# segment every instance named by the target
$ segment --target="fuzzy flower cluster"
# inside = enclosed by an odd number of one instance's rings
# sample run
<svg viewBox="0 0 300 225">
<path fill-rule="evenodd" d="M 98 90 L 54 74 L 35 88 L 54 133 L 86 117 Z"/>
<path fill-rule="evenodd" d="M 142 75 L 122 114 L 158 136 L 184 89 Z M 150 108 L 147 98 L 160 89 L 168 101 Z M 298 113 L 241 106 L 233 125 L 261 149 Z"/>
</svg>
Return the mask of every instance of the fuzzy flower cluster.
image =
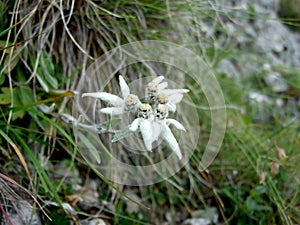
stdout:
<svg viewBox="0 0 300 225">
<path fill-rule="evenodd" d="M 169 118 L 169 113 L 176 112 L 176 104 L 181 101 L 185 93 L 190 91 L 187 89 L 167 89 L 169 83 L 163 82 L 164 76 L 155 77 L 145 88 L 145 97 L 142 102 L 137 95 L 132 94 L 126 82 L 122 76 L 119 76 L 119 83 L 121 91 L 121 97 L 105 92 L 84 93 L 81 97 L 91 97 L 99 99 L 106 102 L 109 106 L 100 110 L 101 113 L 108 114 L 112 116 L 117 116 L 126 113 L 130 114 L 133 120 L 129 127 L 130 132 L 140 132 L 145 146 L 148 151 L 152 151 L 152 144 L 160 138 L 167 142 L 170 148 L 175 152 L 179 159 L 182 159 L 182 154 L 178 143 L 168 125 L 174 125 L 178 130 L 185 131 L 185 129 L 183 125 L 174 119 Z"/>
</svg>

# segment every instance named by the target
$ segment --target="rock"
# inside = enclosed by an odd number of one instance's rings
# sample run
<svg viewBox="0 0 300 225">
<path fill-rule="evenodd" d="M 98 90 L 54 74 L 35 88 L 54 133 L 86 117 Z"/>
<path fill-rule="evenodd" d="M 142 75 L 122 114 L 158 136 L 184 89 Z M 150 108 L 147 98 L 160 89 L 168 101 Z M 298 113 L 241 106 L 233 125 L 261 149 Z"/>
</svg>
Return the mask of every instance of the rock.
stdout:
<svg viewBox="0 0 300 225">
<path fill-rule="evenodd" d="M 272 104 L 272 98 L 269 97 L 269 96 L 262 94 L 258 92 L 252 91 L 249 92 L 250 103 L 255 104 L 255 103 L 259 103 Z"/>
<path fill-rule="evenodd" d="M 126 203 L 126 211 L 129 213 L 133 213 L 133 212 L 137 213 L 139 210 L 139 205 L 138 205 L 135 203 L 129 200 L 127 200 Z M 127 190 L 126 189 L 125 194 L 137 202 L 142 202 L 142 201 L 136 194 L 129 190 Z"/>
<path fill-rule="evenodd" d="M 217 224 L 218 222 L 218 213 L 216 208 L 214 207 L 210 207 L 212 208 L 203 209 L 192 212 L 192 218 L 185 220 L 183 224 L 190 225 L 206 225 Z"/>
<path fill-rule="evenodd" d="M 80 207 L 86 210 L 90 209 L 92 207 L 98 207 L 100 204 L 99 198 L 99 194 L 97 189 L 98 185 L 96 181 L 94 180 L 89 180 L 85 186 L 85 187 L 82 188 L 79 201 Z"/>
<path fill-rule="evenodd" d="M 94 218 L 96 219 L 88 220 L 89 221 L 85 220 L 80 221 L 80 225 L 107 225 L 104 220 L 103 220 L 99 218 Z"/>
<path fill-rule="evenodd" d="M 231 78 L 238 78 L 240 75 L 239 71 L 237 71 L 237 70 L 231 61 L 227 59 L 223 59 L 220 63 L 217 69 L 219 73 L 224 74 L 228 77 Z"/>
<path fill-rule="evenodd" d="M 268 86 L 273 90 L 271 91 L 278 92 L 283 92 L 287 91 L 289 87 L 288 86 L 287 84 L 278 72 L 271 72 L 265 76 L 264 79 L 264 80 Z"/>
<path fill-rule="evenodd" d="M 14 225 L 22 225 L 27 224 L 38 225 L 42 225 L 40 217 L 35 208 L 28 202 L 24 200 L 19 200 L 15 203 L 14 204 L 14 208 L 16 212 L 9 212 L 8 215 Z"/>
<path fill-rule="evenodd" d="M 211 223 L 212 222 L 208 219 L 200 218 L 196 219 L 196 218 L 194 219 L 187 219 L 184 223 L 184 224 L 189 225 L 210 225 Z"/>
</svg>

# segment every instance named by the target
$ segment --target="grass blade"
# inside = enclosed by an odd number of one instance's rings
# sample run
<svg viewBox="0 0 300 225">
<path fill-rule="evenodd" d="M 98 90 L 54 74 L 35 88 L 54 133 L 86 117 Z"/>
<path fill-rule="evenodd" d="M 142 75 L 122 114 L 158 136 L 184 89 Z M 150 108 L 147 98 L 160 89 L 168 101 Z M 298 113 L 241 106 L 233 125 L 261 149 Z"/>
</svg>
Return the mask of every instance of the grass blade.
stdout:
<svg viewBox="0 0 300 225">
<path fill-rule="evenodd" d="M 32 178 L 29 171 L 27 164 L 21 152 L 14 142 L 10 139 L 10 137 L 1 130 L 0 129 L 0 133 L 3 138 L 12 146 L 16 153 L 23 166 L 28 177 L 30 181 L 31 186 L 32 184 Z"/>
</svg>

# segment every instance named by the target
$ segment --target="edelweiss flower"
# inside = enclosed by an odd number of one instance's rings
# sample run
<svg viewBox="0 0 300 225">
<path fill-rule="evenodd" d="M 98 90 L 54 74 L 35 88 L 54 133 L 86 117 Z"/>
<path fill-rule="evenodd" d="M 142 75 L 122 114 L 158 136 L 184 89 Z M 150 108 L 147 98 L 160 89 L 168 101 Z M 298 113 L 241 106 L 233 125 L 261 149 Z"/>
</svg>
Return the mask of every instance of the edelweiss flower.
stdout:
<svg viewBox="0 0 300 225">
<path fill-rule="evenodd" d="M 164 89 L 168 86 L 167 82 L 165 82 L 161 83 L 164 78 L 164 76 L 160 76 L 156 78 L 155 78 L 149 83 L 147 84 L 146 91 L 146 99 L 150 102 L 156 98 L 160 90 Z"/>
<path fill-rule="evenodd" d="M 111 94 L 106 92 L 99 92 L 85 93 L 81 96 L 84 97 L 91 97 L 101 99 L 101 100 L 106 102 L 111 105 L 113 106 L 101 109 L 100 112 L 105 114 L 116 115 L 120 115 L 124 113 L 126 111 L 135 113 L 141 103 L 139 99 L 136 95 L 130 94 L 130 90 L 127 84 L 122 76 L 120 74 L 119 79 L 119 83 L 122 95 L 122 98 L 116 95 Z"/>
<path fill-rule="evenodd" d="M 176 111 L 176 104 L 180 102 L 183 98 L 183 94 L 187 93 L 190 91 L 187 89 L 166 89 L 169 85 L 165 82 L 161 83 L 164 78 L 164 76 L 159 76 L 151 81 L 147 86 L 146 91 L 146 98 L 152 106 L 153 105 L 162 104 L 166 104 L 169 110 L 169 111 L 174 112 Z"/>
<path fill-rule="evenodd" d="M 182 154 L 179 145 L 170 128 L 169 127 L 170 124 L 174 125 L 178 130 L 186 131 L 182 124 L 177 121 L 173 119 L 168 118 L 169 107 L 167 105 L 163 104 L 158 104 L 156 112 L 156 119 L 155 123 L 159 124 L 161 128 L 159 136 L 160 136 L 167 142 L 169 146 L 176 154 L 181 161 L 182 157 Z"/>
<path fill-rule="evenodd" d="M 138 113 L 138 118 L 137 118 L 133 121 L 129 127 L 129 130 L 135 132 L 139 130 L 141 132 L 142 136 L 145 146 L 148 151 L 152 151 L 153 135 L 152 123 L 153 119 L 153 114 L 151 106 L 148 104 L 142 104 L 139 106 Z"/>
<path fill-rule="evenodd" d="M 190 91 L 187 89 L 167 89 L 168 86 L 168 82 L 161 82 L 164 80 L 164 76 L 160 76 L 152 80 L 151 82 L 147 84 L 146 91 L 145 103 L 141 103 L 139 99 L 136 95 L 130 94 L 130 90 L 123 77 L 119 75 L 119 83 L 122 97 L 105 92 L 100 92 L 84 93 L 81 97 L 91 97 L 100 99 L 108 103 L 111 106 L 103 108 L 99 112 L 112 115 L 120 115 L 126 112 L 133 113 L 131 118 L 135 118 L 131 124 L 125 129 L 120 130 L 114 134 L 113 142 L 120 140 L 120 139 L 132 134 L 132 132 L 140 132 L 145 146 L 148 151 L 152 151 L 152 144 L 160 138 L 167 142 L 172 151 L 174 151 L 180 160 L 182 159 L 182 154 L 179 145 L 170 128 L 168 127 L 171 125 L 175 126 L 178 130 L 185 131 L 183 125 L 174 119 L 168 119 L 169 112 L 176 112 L 176 104 L 181 101 L 185 93 Z M 98 132 L 103 132 L 103 130 L 98 131 L 99 127 L 87 127 L 85 128 L 96 130 Z"/>
<path fill-rule="evenodd" d="M 143 141 L 147 150 L 152 152 L 152 143 L 160 137 L 167 142 L 169 146 L 176 154 L 181 161 L 182 157 L 182 154 L 178 143 L 172 132 L 169 127 L 170 124 L 174 125 L 178 130 L 186 131 L 182 124 L 174 119 L 170 119 L 166 117 L 168 117 L 168 111 L 169 111 L 167 106 L 163 104 L 158 104 L 155 114 L 155 118 L 153 118 L 153 113 L 150 104 L 141 104 L 139 108 L 138 117 L 132 123 L 129 128 L 132 132 L 140 131 L 142 135 Z"/>
</svg>

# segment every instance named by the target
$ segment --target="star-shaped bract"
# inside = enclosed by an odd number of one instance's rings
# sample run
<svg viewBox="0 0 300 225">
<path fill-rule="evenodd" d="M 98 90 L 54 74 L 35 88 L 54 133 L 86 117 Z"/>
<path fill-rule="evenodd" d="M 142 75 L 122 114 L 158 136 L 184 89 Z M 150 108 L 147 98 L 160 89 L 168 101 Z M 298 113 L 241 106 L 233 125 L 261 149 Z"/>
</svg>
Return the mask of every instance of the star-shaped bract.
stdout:
<svg viewBox="0 0 300 225">
<path fill-rule="evenodd" d="M 170 128 L 169 129 L 169 125 L 173 125 L 179 130 L 186 131 L 182 124 L 175 120 L 176 119 L 171 119 L 167 118 L 168 114 L 168 107 L 163 104 L 158 104 L 154 119 L 150 104 L 141 104 L 139 109 L 138 116 L 131 124 L 128 129 L 134 132 L 139 131 L 141 133 L 143 140 L 145 146 L 148 151 L 152 151 L 152 143 L 160 137 L 167 142 L 172 151 L 177 155 L 179 159 L 182 159 L 182 154 L 179 145 Z"/>
<path fill-rule="evenodd" d="M 161 136 L 168 144 L 172 151 L 174 151 L 180 160 L 182 159 L 182 154 L 179 145 L 170 128 L 169 129 L 169 125 L 173 125 L 174 126 L 179 130 L 186 131 L 182 124 L 177 121 L 173 119 L 168 118 L 168 106 L 164 104 L 158 104 L 156 112 L 156 118 L 155 123 L 159 124 L 160 128 L 161 127 L 159 136 Z"/>
<path fill-rule="evenodd" d="M 153 105 L 162 104 L 166 104 L 171 112 L 175 112 L 176 110 L 176 104 L 180 102 L 183 98 L 183 94 L 187 93 L 190 91 L 187 89 L 166 89 L 168 86 L 167 82 L 162 82 L 164 78 L 164 76 L 160 76 L 156 78 L 155 78 L 149 83 L 147 84 L 146 93 L 146 99 Z"/>
<path fill-rule="evenodd" d="M 91 97 L 99 99 L 106 102 L 113 107 L 107 107 L 100 110 L 100 112 L 105 114 L 109 114 L 113 116 L 122 114 L 126 111 L 133 112 L 137 111 L 138 107 L 141 103 L 137 96 L 132 94 L 130 94 L 130 90 L 126 82 L 122 76 L 120 74 L 119 79 L 119 83 L 121 91 L 122 97 L 105 92 L 99 92 L 85 93 L 81 96 L 84 97 Z"/>
<path fill-rule="evenodd" d="M 133 121 L 129 127 L 130 130 L 134 132 L 139 131 L 140 131 L 142 135 L 143 141 L 147 150 L 150 151 L 152 151 L 153 136 L 152 121 L 153 121 L 152 110 L 151 106 L 148 104 L 141 104 L 138 110 L 138 118 L 137 118 Z"/>
</svg>

